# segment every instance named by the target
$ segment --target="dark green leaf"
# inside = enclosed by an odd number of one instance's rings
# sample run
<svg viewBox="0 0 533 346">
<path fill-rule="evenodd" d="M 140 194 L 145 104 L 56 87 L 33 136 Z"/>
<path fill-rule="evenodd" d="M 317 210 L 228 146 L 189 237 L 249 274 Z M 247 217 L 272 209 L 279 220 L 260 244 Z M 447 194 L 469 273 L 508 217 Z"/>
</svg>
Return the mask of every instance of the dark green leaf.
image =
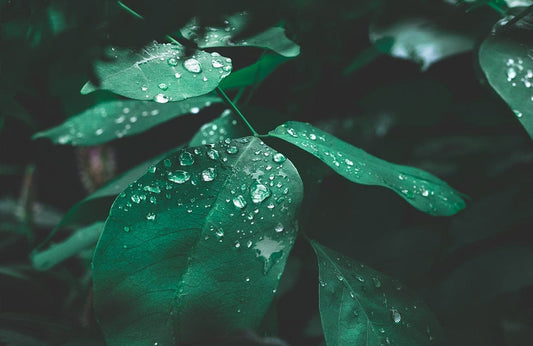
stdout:
<svg viewBox="0 0 533 346">
<path fill-rule="evenodd" d="M 435 176 L 417 168 L 390 163 L 369 154 L 364 151 L 306 123 L 291 121 L 279 126 L 268 134 L 277 137 L 295 145 L 319 158 L 336 172 L 353 182 L 366 185 L 377 185 L 386 187 L 394 191 L 417 209 L 429 214 L 443 216 L 453 215 L 465 207 L 465 203 L 457 191 Z"/>
<path fill-rule="evenodd" d="M 370 40 L 375 44 L 378 49 L 395 57 L 405 59 L 411 60 L 421 65 L 421 69 L 425 70 L 438 61 L 454 55 L 472 50 L 476 41 L 471 35 L 456 30 L 455 26 L 440 22 L 433 18 L 427 18 L 423 16 L 402 15 L 394 19 L 382 22 L 375 22 L 370 26 L 369 31 Z M 393 46 L 380 44 L 383 40 L 393 39 Z"/>
<path fill-rule="evenodd" d="M 280 65 L 289 60 L 288 58 L 276 54 L 266 53 L 261 56 L 259 60 L 252 64 L 239 70 L 234 72 L 222 81 L 220 85 L 223 89 L 232 89 L 255 85 L 260 83 L 278 68 Z"/>
<path fill-rule="evenodd" d="M 98 104 L 70 118 L 62 124 L 54 128 L 35 134 L 34 138 L 48 137 L 55 143 L 77 145 L 95 145 L 104 143 L 115 139 L 140 133 L 176 117 L 191 113 L 196 114 L 203 108 L 208 106 L 215 102 L 221 102 L 221 99 L 215 96 L 206 95 L 166 104 L 160 104 L 149 101 L 125 100 L 115 100 Z"/>
<path fill-rule="evenodd" d="M 7 346 L 17 346 L 21 345 L 30 346 L 45 346 L 49 344 L 45 342 L 40 341 L 36 338 L 32 336 L 27 335 L 18 331 L 4 329 L 0 329 L 0 344 Z"/>
<path fill-rule="evenodd" d="M 242 137 L 249 134 L 249 130 L 228 108 L 222 112 L 221 116 L 208 123 L 204 124 L 196 133 L 191 140 L 189 144 L 191 146 L 197 146 L 215 143 L 230 138 L 230 139 Z"/>
<path fill-rule="evenodd" d="M 33 267 L 38 270 L 47 270 L 67 259 L 78 254 L 83 250 L 87 248 L 93 247 L 96 243 L 103 229 L 104 223 L 102 222 L 97 222 L 90 226 L 76 230 L 72 235 L 61 243 L 52 245 L 50 248 L 36 253 L 31 256 Z"/>
<path fill-rule="evenodd" d="M 166 158 L 128 188 L 115 201 L 96 249 L 93 261 L 94 296 L 96 312 L 109 344 L 154 344 L 171 345 L 226 333 L 241 329 L 253 329 L 258 327 L 272 300 L 297 231 L 295 214 L 302 198 L 303 189 L 301 180 L 293 164 L 254 137 L 177 151 Z"/>
<path fill-rule="evenodd" d="M 328 345 L 409 345 L 413 346 L 422 345 L 438 345 L 443 344 L 443 336 L 439 325 L 434 315 L 416 295 L 397 281 L 352 259 L 335 252 L 315 242 L 310 241 L 318 257 L 319 269 L 319 306 L 324 334 Z"/>
<path fill-rule="evenodd" d="M 221 56 L 217 53 L 209 53 L 202 51 L 196 51 L 192 57 L 184 57 L 184 47 L 174 44 L 161 44 L 154 42 L 138 52 L 116 48 L 112 48 L 108 51 L 110 62 L 100 61 L 94 66 L 101 83 L 98 87 L 87 82 L 81 91 L 84 95 L 98 89 L 105 89 L 126 97 L 139 100 L 153 100 L 159 103 L 165 103 L 171 101 L 178 101 L 206 94 L 214 90 L 223 78 L 230 74 L 232 68 L 231 59 Z"/>
<path fill-rule="evenodd" d="M 271 27 L 260 33 L 253 36 L 238 40 L 233 43 L 233 37 L 241 33 L 250 19 L 247 13 L 243 12 L 228 17 L 224 27 L 207 27 L 205 36 L 196 39 L 198 28 L 198 21 L 194 20 L 181 29 L 181 34 L 186 38 L 195 41 L 200 48 L 227 47 L 257 47 L 269 49 L 281 55 L 288 57 L 293 57 L 299 55 L 300 51 L 300 47 L 285 36 L 285 29 L 280 27 Z"/>
<path fill-rule="evenodd" d="M 529 135 L 533 140 L 533 113 L 532 109 L 533 101 L 533 60 L 531 53 L 533 42 L 531 38 L 533 34 L 533 14 L 530 13 L 510 26 L 505 26 L 512 18 L 504 18 L 495 25 L 491 34 L 484 40 L 479 49 L 479 63 L 489 83 L 510 107 Z"/>
</svg>

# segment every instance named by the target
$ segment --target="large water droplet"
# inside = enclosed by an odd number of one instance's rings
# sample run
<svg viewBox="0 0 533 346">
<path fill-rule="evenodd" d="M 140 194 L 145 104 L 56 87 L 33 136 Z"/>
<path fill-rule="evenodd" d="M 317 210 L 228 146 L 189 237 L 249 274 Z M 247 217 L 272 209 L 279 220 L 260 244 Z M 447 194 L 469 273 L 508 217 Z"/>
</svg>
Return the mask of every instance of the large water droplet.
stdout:
<svg viewBox="0 0 533 346">
<path fill-rule="evenodd" d="M 236 207 L 241 209 L 245 207 L 247 204 L 246 200 L 245 199 L 242 195 L 239 195 L 233 198 L 233 203 Z"/>
<path fill-rule="evenodd" d="M 218 151 L 214 149 L 210 149 L 207 153 L 208 157 L 213 160 L 219 160 L 219 155 Z"/>
<path fill-rule="evenodd" d="M 253 203 L 261 203 L 271 195 L 271 192 L 269 188 L 258 181 L 254 181 L 250 187 L 250 192 Z"/>
<path fill-rule="evenodd" d="M 184 64 L 183 64 L 186 70 L 192 73 L 200 73 L 202 70 L 201 66 L 199 61 L 193 58 L 192 58 L 185 60 Z"/>
<path fill-rule="evenodd" d="M 189 172 L 181 170 L 179 170 L 172 173 L 169 173 L 168 178 L 168 180 L 175 183 L 182 184 L 186 182 L 190 179 L 191 176 Z"/>
<path fill-rule="evenodd" d="M 216 178 L 217 174 L 215 168 L 210 167 L 203 171 L 202 172 L 202 179 L 207 182 L 212 181 Z"/>
<path fill-rule="evenodd" d="M 392 308 L 394 309 L 391 309 L 391 317 L 394 323 L 400 323 L 402 318 L 400 312 L 396 309 Z"/>
<path fill-rule="evenodd" d="M 154 97 L 154 101 L 158 103 L 165 103 L 169 102 L 169 98 L 166 95 L 162 94 L 158 94 Z"/>
<path fill-rule="evenodd" d="M 194 164 L 195 160 L 193 155 L 190 153 L 186 151 L 185 151 L 181 153 L 179 157 L 180 164 L 183 166 L 189 166 L 193 164 Z"/>
<path fill-rule="evenodd" d="M 273 155 L 273 161 L 277 163 L 285 162 L 286 158 L 283 154 L 279 153 L 277 153 Z"/>
</svg>

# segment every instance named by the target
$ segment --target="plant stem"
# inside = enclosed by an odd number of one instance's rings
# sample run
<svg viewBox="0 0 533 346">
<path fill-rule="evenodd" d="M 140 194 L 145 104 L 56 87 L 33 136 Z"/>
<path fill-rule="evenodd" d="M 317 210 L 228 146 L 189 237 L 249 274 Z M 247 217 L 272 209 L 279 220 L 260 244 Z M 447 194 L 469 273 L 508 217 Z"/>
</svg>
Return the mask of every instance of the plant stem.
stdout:
<svg viewBox="0 0 533 346">
<path fill-rule="evenodd" d="M 487 5 L 496 11 L 503 17 L 506 15 L 506 10 L 502 9 L 501 7 L 494 3 L 488 0 Z"/>
<path fill-rule="evenodd" d="M 223 99 L 233 110 L 236 114 L 238 114 L 250 130 L 254 136 L 259 137 L 259 133 L 255 130 L 247 120 L 245 117 L 238 108 L 220 87 L 216 87 L 216 91 Z"/>
<path fill-rule="evenodd" d="M 236 114 L 238 114 L 247 126 L 251 131 L 254 136 L 259 137 L 259 135 L 247 120 L 235 104 L 236 103 L 232 102 L 222 89 L 218 86 L 215 91 L 222 97 L 226 104 L 230 106 Z M 117 1 L 117 4 L 128 13 L 135 17 L 135 18 L 143 20 L 144 18 L 143 16 L 125 4 L 121 1 Z M 166 39 L 176 44 L 181 44 L 175 39 L 169 35 L 165 35 Z M 240 97 L 240 94 L 237 96 Z"/>
</svg>

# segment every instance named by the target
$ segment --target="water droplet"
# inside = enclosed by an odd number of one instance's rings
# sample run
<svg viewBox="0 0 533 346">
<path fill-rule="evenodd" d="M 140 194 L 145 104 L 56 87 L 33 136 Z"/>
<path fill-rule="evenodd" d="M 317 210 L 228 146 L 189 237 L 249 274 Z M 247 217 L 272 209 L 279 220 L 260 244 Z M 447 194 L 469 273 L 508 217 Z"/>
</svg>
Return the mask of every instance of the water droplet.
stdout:
<svg viewBox="0 0 533 346">
<path fill-rule="evenodd" d="M 176 79 L 177 79 L 181 78 L 181 74 L 179 73 L 175 73 L 174 75 Z"/>
<path fill-rule="evenodd" d="M 240 248 L 241 245 L 239 241 L 235 241 L 234 245 L 236 249 L 237 248 Z"/>
<path fill-rule="evenodd" d="M 193 164 L 194 164 L 195 160 L 193 155 L 190 153 L 186 151 L 185 151 L 181 153 L 179 157 L 180 164 L 183 166 L 189 166 Z"/>
<path fill-rule="evenodd" d="M 391 317 L 394 323 L 400 323 L 402 318 L 400 312 L 396 309 L 392 308 L 394 309 L 391 309 Z"/>
<path fill-rule="evenodd" d="M 131 196 L 131 200 L 136 203 L 138 204 L 139 202 L 140 204 L 141 198 L 139 195 L 134 194 Z"/>
<path fill-rule="evenodd" d="M 247 204 L 246 200 L 245 199 L 242 195 L 239 195 L 233 198 L 233 203 L 236 207 L 241 209 L 245 207 Z"/>
<path fill-rule="evenodd" d="M 148 185 L 143 188 L 146 191 L 156 193 L 160 193 L 161 191 L 159 187 L 157 186 L 152 186 Z"/>
<path fill-rule="evenodd" d="M 226 151 L 229 154 L 234 154 L 238 152 L 238 148 L 235 146 L 231 146 L 227 148 Z"/>
<path fill-rule="evenodd" d="M 212 62 L 212 66 L 215 68 L 220 68 L 224 66 L 223 64 L 218 61 L 214 60 Z"/>
<path fill-rule="evenodd" d="M 269 188 L 258 181 L 256 180 L 250 187 L 250 192 L 252 199 L 253 203 L 261 203 L 271 195 L 271 192 Z"/>
<path fill-rule="evenodd" d="M 151 212 L 146 215 L 146 219 L 152 221 L 150 220 L 155 220 L 156 216 L 155 213 L 151 213 Z"/>
<path fill-rule="evenodd" d="M 127 226 L 124 226 L 123 228 L 124 232 L 129 232 L 130 230 L 131 229 Z"/>
<path fill-rule="evenodd" d="M 147 91 L 148 88 L 146 86 L 142 86 L 144 87 L 141 87 L 142 92 L 143 91 Z"/>
<path fill-rule="evenodd" d="M 168 65 L 173 66 L 177 66 L 178 64 L 178 60 L 176 58 L 172 57 L 173 58 L 169 58 L 167 61 Z"/>
<path fill-rule="evenodd" d="M 219 155 L 218 151 L 214 149 L 210 149 L 207 153 L 208 157 L 213 160 L 219 160 Z"/>
<path fill-rule="evenodd" d="M 192 73 L 199 73 L 202 71 L 201 66 L 199 61 L 193 58 L 192 58 L 185 60 L 183 64 L 186 70 Z"/>
<path fill-rule="evenodd" d="M 207 182 L 212 181 L 216 178 L 217 174 L 215 168 L 210 167 L 203 171 L 202 170 L 201 176 L 202 174 L 202 179 Z"/>
<path fill-rule="evenodd" d="M 348 166 L 352 166 L 354 165 L 353 161 L 352 161 L 348 159 L 343 160 L 345 161 L 345 162 Z"/>
<path fill-rule="evenodd" d="M 191 176 L 189 172 L 181 170 L 178 170 L 173 173 L 169 173 L 168 176 L 168 180 L 175 183 L 182 184 L 186 182 L 190 179 Z"/>
<path fill-rule="evenodd" d="M 376 288 L 380 288 L 381 286 L 382 285 L 380 280 L 376 277 L 372 277 L 372 282 L 373 280 L 374 285 Z"/>
<path fill-rule="evenodd" d="M 422 193 L 422 195 L 426 197 L 429 196 L 429 191 L 427 190 L 423 190 Z"/>
<path fill-rule="evenodd" d="M 200 110 L 200 108 L 198 107 L 193 107 L 190 109 L 190 113 L 194 114 L 198 114 Z"/>
<path fill-rule="evenodd" d="M 279 153 L 277 153 L 273 155 L 273 161 L 277 163 L 285 162 L 286 158 L 283 154 Z"/>
<path fill-rule="evenodd" d="M 285 131 L 287 131 L 287 133 L 293 137 L 298 137 L 298 136 L 296 132 L 293 128 L 289 128 Z"/>
<path fill-rule="evenodd" d="M 166 103 L 170 100 L 169 99 L 166 95 L 162 94 L 158 94 L 154 97 L 154 101 L 158 103 Z"/>
<path fill-rule="evenodd" d="M 275 231 L 278 232 L 278 233 L 283 231 L 284 229 L 284 227 L 282 223 L 278 223 L 275 227 Z"/>
<path fill-rule="evenodd" d="M 104 130 L 100 128 L 101 129 L 97 129 L 95 132 L 95 133 L 97 136 L 101 135 L 104 131 Z"/>
<path fill-rule="evenodd" d="M 164 91 L 168 89 L 168 85 L 165 83 L 161 83 L 158 85 L 159 89 L 160 89 Z"/>
</svg>

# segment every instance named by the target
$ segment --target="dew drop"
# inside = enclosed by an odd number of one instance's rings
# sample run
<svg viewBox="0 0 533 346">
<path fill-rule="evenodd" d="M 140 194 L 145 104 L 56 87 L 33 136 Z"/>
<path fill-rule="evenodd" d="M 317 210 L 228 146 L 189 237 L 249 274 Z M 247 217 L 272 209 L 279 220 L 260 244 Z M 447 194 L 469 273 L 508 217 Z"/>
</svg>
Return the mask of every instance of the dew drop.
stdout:
<svg viewBox="0 0 533 346">
<path fill-rule="evenodd" d="M 176 79 L 177 79 L 181 78 L 181 74 L 179 73 L 175 73 L 174 75 Z"/>
<path fill-rule="evenodd" d="M 186 151 L 185 151 L 181 153 L 179 157 L 180 164 L 183 166 L 189 166 L 193 164 L 194 164 L 195 160 L 192 154 Z"/>
<path fill-rule="evenodd" d="M 199 73 L 202 71 L 201 66 L 199 61 L 193 58 L 192 58 L 185 60 L 183 64 L 185 69 L 190 72 L 193 73 Z"/>
<path fill-rule="evenodd" d="M 400 323 L 402 318 L 400 312 L 396 309 L 392 308 L 394 309 L 391 309 L 391 317 L 394 323 Z"/>
<path fill-rule="evenodd" d="M 214 60 L 212 62 L 212 66 L 215 68 L 220 68 L 224 66 L 223 64 L 218 61 Z"/>
<path fill-rule="evenodd" d="M 227 148 L 226 151 L 229 154 L 236 154 L 238 152 L 238 148 L 235 146 L 231 146 Z"/>
<path fill-rule="evenodd" d="M 214 149 L 210 149 L 207 153 L 208 157 L 213 160 L 219 160 L 219 155 L 218 151 Z"/>
<path fill-rule="evenodd" d="M 278 223 L 275 227 L 275 231 L 279 233 L 282 232 L 283 232 L 284 228 L 284 227 L 282 223 Z"/>
<path fill-rule="evenodd" d="M 168 85 L 165 83 L 161 83 L 158 85 L 159 89 L 160 89 L 164 91 L 168 89 Z"/>
<path fill-rule="evenodd" d="M 129 232 L 130 230 L 131 229 L 127 226 L 124 226 L 123 228 L 124 232 Z"/>
<path fill-rule="evenodd" d="M 237 248 L 240 248 L 241 245 L 239 241 L 235 241 L 234 245 L 236 249 Z"/>
<path fill-rule="evenodd" d="M 168 59 L 167 62 L 169 66 L 177 66 L 178 64 L 178 60 L 176 58 L 172 57 Z"/>
<path fill-rule="evenodd" d="M 216 178 L 217 174 L 215 168 L 210 167 L 203 171 L 202 170 L 201 176 L 202 174 L 202 179 L 207 182 L 212 181 Z"/>
<path fill-rule="evenodd" d="M 233 203 L 236 207 L 240 209 L 244 208 L 247 204 L 247 203 L 245 199 L 242 195 L 239 195 L 233 198 Z"/>
<path fill-rule="evenodd" d="M 149 213 L 146 215 L 146 219 L 152 221 L 153 219 L 154 221 L 156 217 L 155 213 L 149 212 L 151 213 Z"/>
<path fill-rule="evenodd" d="M 166 95 L 162 94 L 158 94 L 154 97 L 154 101 L 158 103 L 165 103 L 169 102 L 169 98 Z"/>
<path fill-rule="evenodd" d="M 293 128 L 289 128 L 285 131 L 287 131 L 287 133 L 293 137 L 298 137 L 298 136 L 296 132 Z"/>
<path fill-rule="evenodd" d="M 283 154 L 279 153 L 277 153 L 273 155 L 273 161 L 277 163 L 285 162 L 286 158 Z"/>
<path fill-rule="evenodd" d="M 173 173 L 169 173 L 168 176 L 168 180 L 175 183 L 182 184 L 186 182 L 190 179 L 191 176 L 189 172 L 181 170 L 178 170 Z"/>
<path fill-rule="evenodd" d="M 131 197 L 131 199 L 133 202 L 138 204 L 139 202 L 140 204 L 141 198 L 139 195 L 134 194 Z"/>
<path fill-rule="evenodd" d="M 271 192 L 269 188 L 258 181 L 256 180 L 250 187 L 250 192 L 253 203 L 261 203 L 271 195 Z"/>
<path fill-rule="evenodd" d="M 194 114 L 198 114 L 200 110 L 200 108 L 198 107 L 193 107 L 190 109 L 190 113 Z"/>
</svg>

